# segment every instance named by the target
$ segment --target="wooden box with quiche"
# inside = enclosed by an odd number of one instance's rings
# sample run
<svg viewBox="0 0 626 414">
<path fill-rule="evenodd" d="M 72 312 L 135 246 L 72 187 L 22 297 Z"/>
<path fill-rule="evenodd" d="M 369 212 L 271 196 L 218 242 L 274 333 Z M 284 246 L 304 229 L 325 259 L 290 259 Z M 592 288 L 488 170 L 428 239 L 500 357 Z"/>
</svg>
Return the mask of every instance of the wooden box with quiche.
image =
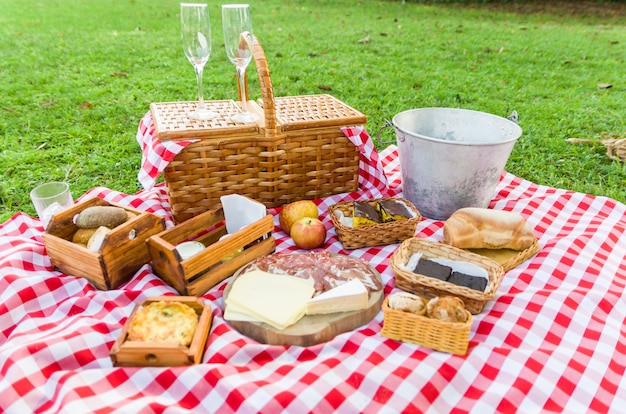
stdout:
<svg viewBox="0 0 626 414">
<path fill-rule="evenodd" d="M 165 226 L 163 218 L 131 207 L 123 206 L 95 197 L 80 202 L 54 216 L 43 235 L 45 246 L 53 266 L 67 275 L 84 277 L 100 290 L 114 289 L 129 280 L 139 268 L 149 262 L 150 258 L 145 243 L 148 238 L 164 230 Z"/>
<path fill-rule="evenodd" d="M 202 302 L 199 298 L 190 296 L 159 296 L 148 298 L 135 308 L 127 320 L 118 338 L 110 350 L 110 357 L 114 366 L 158 366 L 162 367 L 195 365 L 201 362 L 211 326 L 212 320 L 211 306 Z"/>
</svg>

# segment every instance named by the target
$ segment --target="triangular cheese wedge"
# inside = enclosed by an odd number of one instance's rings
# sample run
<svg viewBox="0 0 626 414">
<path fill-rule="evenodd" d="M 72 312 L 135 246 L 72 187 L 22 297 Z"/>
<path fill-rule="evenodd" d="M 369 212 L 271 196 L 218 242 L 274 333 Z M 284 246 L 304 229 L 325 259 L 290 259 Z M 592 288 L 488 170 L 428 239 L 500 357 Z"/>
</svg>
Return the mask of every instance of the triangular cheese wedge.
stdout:
<svg viewBox="0 0 626 414">
<path fill-rule="evenodd" d="M 368 302 L 368 293 L 367 289 L 359 279 L 352 279 L 352 280 L 327 291 L 309 300 L 306 305 L 306 315 L 324 314 L 366 309 Z"/>
</svg>

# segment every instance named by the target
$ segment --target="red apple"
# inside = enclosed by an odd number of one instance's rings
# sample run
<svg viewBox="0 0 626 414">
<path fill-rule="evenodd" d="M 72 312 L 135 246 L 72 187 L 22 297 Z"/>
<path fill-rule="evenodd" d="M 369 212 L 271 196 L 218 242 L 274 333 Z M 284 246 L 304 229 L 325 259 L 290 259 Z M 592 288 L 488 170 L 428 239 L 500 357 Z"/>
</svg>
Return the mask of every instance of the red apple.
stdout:
<svg viewBox="0 0 626 414">
<path fill-rule="evenodd" d="M 291 228 L 291 236 L 296 246 L 302 249 L 310 250 L 322 246 L 326 239 L 326 230 L 323 223 L 318 218 L 304 217 L 296 221 Z"/>
<path fill-rule="evenodd" d="M 279 214 L 279 223 L 282 230 L 289 235 L 290 235 L 291 228 L 296 221 L 305 217 L 318 218 L 318 209 L 316 204 L 310 200 L 299 200 L 285 205 Z"/>
</svg>

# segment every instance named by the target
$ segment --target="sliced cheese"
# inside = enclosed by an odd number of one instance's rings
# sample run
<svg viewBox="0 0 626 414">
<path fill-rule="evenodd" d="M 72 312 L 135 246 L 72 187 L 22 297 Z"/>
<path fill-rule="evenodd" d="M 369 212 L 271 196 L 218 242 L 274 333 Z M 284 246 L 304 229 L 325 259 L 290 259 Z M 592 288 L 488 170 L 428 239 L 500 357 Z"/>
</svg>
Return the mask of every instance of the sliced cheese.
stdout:
<svg viewBox="0 0 626 414">
<path fill-rule="evenodd" d="M 295 323 L 304 316 L 306 303 L 312 296 L 315 291 L 313 281 L 288 275 L 279 275 L 255 270 L 241 275 L 236 279 L 226 300 L 226 313 L 231 306 L 236 316 L 246 315 L 261 321 L 281 330 Z M 224 314 L 226 319 L 228 315 Z"/>
<path fill-rule="evenodd" d="M 240 307 L 231 301 L 227 301 L 227 305 L 225 309 L 224 315 L 224 319 L 231 321 L 240 321 L 259 322 L 263 322 L 258 318 L 253 316 L 247 313 L 248 311 L 244 308 Z"/>
<path fill-rule="evenodd" d="M 343 312 L 365 309 L 368 303 L 368 292 L 366 288 L 359 279 L 352 279 L 352 280 L 327 291 L 309 300 L 306 305 L 306 314 L 309 315 Z"/>
</svg>

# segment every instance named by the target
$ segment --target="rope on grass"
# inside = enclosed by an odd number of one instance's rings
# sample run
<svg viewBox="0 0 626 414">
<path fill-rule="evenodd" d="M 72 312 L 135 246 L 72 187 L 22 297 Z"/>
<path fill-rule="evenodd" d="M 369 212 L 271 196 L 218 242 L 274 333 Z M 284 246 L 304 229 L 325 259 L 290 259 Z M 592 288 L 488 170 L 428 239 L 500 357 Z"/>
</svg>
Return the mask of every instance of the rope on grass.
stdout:
<svg viewBox="0 0 626 414">
<path fill-rule="evenodd" d="M 591 143 L 595 145 L 600 144 L 604 145 L 607 150 L 607 156 L 612 159 L 617 161 L 626 162 L 626 134 L 620 137 L 614 138 L 608 138 L 599 140 L 595 139 L 568 138 L 567 141 L 573 143 Z"/>
</svg>

